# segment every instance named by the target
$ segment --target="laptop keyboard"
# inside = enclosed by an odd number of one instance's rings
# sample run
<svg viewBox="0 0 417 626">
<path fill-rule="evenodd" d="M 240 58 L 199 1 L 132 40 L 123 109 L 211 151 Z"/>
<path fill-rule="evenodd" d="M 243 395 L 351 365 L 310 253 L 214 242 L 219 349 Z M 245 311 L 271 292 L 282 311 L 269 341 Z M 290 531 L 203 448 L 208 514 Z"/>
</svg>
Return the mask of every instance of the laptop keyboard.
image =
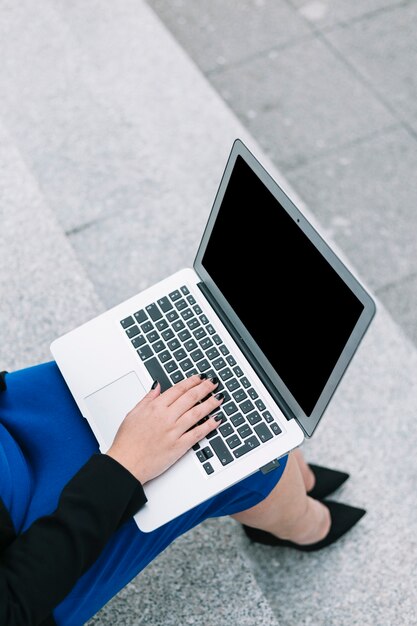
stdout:
<svg viewBox="0 0 417 626">
<path fill-rule="evenodd" d="M 217 377 L 220 381 L 214 393 L 221 391 L 224 395 L 224 401 L 215 414 L 220 416 L 219 427 L 193 447 L 196 457 L 208 476 L 218 469 L 231 463 L 281 433 L 281 429 L 243 371 L 186 285 L 179 289 L 175 290 L 122 320 L 121 325 L 152 378 L 159 381 L 162 391 L 189 376 L 204 373 L 209 377 Z"/>
</svg>

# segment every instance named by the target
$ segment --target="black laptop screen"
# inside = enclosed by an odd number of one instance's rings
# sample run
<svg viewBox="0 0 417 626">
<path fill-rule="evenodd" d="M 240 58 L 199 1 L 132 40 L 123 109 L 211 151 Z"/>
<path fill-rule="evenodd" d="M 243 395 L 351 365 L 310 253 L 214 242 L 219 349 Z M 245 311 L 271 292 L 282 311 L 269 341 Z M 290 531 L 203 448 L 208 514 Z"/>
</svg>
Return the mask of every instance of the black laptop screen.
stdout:
<svg viewBox="0 0 417 626">
<path fill-rule="evenodd" d="M 238 156 L 202 260 L 203 266 L 307 416 L 311 414 L 348 339 L 363 310 L 363 305 L 268 189 L 242 158 Z"/>
</svg>

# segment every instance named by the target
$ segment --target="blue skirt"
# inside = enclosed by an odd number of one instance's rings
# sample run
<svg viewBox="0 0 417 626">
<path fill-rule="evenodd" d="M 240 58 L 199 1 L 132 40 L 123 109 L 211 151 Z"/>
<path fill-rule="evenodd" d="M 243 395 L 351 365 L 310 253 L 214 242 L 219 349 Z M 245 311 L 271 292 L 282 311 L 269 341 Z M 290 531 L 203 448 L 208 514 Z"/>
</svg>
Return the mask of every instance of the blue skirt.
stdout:
<svg viewBox="0 0 417 626">
<path fill-rule="evenodd" d="M 17 532 L 23 532 L 36 518 L 55 511 L 60 493 L 67 482 L 98 449 L 97 443 L 87 423 L 81 415 L 55 363 L 51 362 L 11 373 L 6 376 L 7 391 L 0 394 L 0 495 L 11 514 Z M 267 497 L 279 480 L 285 468 L 287 457 L 280 459 L 280 467 L 266 475 L 258 472 L 154 531 L 150 533 L 142 533 L 132 519 L 121 527 L 113 536 L 98 559 L 76 584 L 72 591 L 54 611 L 54 618 L 59 625 L 82 625 L 89 619 L 141 571 L 176 538 L 208 518 L 230 515 L 252 507 Z"/>
</svg>

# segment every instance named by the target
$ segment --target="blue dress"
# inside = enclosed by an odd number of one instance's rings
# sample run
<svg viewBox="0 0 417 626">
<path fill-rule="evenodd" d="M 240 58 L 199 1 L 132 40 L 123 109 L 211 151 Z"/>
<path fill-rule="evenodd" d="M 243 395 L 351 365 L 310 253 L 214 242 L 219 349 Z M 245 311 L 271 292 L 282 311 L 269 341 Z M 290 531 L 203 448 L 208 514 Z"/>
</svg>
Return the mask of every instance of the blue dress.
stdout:
<svg viewBox="0 0 417 626">
<path fill-rule="evenodd" d="M 51 362 L 7 374 L 7 393 L 0 393 L 0 496 L 11 516 L 17 533 L 24 531 L 39 517 L 55 511 L 62 488 L 98 449 L 97 443 L 87 423 L 81 415 L 55 363 Z M 287 457 L 283 457 L 277 469 L 266 475 L 258 472 L 154 531 L 150 533 L 142 533 L 132 519 L 121 527 L 113 536 L 98 559 L 78 581 L 70 593 L 52 613 L 58 625 L 82 625 L 97 612 L 176 538 L 208 518 L 233 514 L 252 507 L 267 496 L 279 480 L 285 468 Z"/>
</svg>

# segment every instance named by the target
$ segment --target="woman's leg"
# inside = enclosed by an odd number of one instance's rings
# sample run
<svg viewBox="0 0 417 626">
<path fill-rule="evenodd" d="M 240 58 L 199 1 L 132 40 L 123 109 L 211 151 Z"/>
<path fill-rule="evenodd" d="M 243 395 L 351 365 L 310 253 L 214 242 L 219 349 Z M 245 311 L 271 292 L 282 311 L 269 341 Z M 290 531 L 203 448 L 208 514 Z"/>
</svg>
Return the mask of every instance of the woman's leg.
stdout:
<svg viewBox="0 0 417 626">
<path fill-rule="evenodd" d="M 322 503 L 307 496 L 305 478 L 308 482 L 308 472 L 303 471 L 305 462 L 300 453 L 291 452 L 289 456 L 285 470 L 280 480 L 268 496 L 258 504 L 242 512 L 232 515 L 234 519 L 243 524 L 269 532 L 280 538 L 303 544 L 314 543 L 324 538 L 329 532 L 331 521 L 329 510 Z"/>
</svg>

